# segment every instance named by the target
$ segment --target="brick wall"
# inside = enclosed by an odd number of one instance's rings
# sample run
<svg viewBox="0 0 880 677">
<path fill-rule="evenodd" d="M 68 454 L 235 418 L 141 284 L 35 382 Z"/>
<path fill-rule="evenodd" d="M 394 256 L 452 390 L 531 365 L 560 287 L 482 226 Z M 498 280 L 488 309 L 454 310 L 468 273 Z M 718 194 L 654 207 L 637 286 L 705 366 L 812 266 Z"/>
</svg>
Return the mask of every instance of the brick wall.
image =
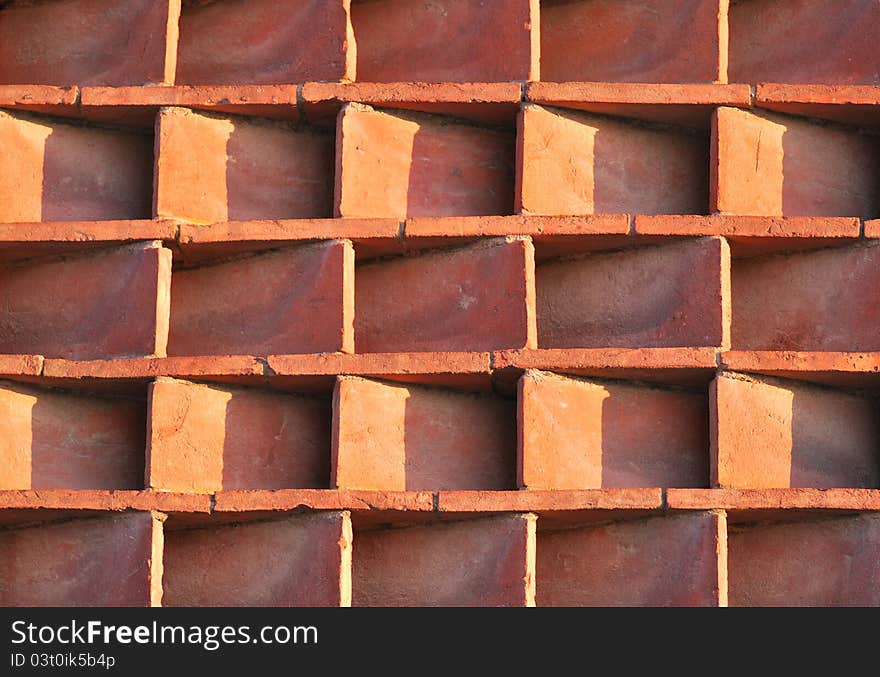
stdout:
<svg viewBox="0 0 880 677">
<path fill-rule="evenodd" d="M 285 3 L 263 0 L 14 0 L 0 4 L 0 605 L 880 605 L 880 182 L 880 55 L 874 33 L 880 9 L 869 0 L 307 0 Z"/>
</svg>

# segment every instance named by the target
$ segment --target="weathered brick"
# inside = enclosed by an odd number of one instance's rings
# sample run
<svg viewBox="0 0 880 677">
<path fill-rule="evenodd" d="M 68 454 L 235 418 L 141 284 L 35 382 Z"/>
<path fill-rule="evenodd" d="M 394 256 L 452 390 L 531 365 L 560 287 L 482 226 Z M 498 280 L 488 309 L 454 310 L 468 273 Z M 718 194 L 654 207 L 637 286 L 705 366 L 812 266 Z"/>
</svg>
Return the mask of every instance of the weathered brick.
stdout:
<svg viewBox="0 0 880 677">
<path fill-rule="evenodd" d="M 242 489 L 324 488 L 329 487 L 331 404 L 324 398 L 296 396 L 278 392 L 207 385 L 159 377 L 150 386 L 149 446 L 147 456 L 148 487 L 167 491 L 202 492 Z"/>
</svg>

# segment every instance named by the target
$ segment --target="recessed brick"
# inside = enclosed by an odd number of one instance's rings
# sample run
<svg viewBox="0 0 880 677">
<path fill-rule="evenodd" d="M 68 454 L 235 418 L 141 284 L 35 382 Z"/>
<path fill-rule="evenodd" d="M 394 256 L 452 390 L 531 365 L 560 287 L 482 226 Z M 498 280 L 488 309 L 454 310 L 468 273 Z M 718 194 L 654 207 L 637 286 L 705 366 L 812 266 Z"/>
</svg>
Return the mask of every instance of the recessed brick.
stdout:
<svg viewBox="0 0 880 677">
<path fill-rule="evenodd" d="M 243 489 L 321 488 L 329 487 L 331 414 L 330 402 L 323 398 L 299 396 L 265 390 L 223 387 L 158 377 L 150 386 L 149 447 L 147 457 L 148 486 L 165 491 L 202 492 Z"/>
<path fill-rule="evenodd" d="M 350 103 L 341 108 L 337 125 L 337 154 L 335 210 L 336 216 L 375 217 L 464 216 L 511 214 L 513 208 L 515 143 L 514 133 L 476 126 L 442 116 L 420 113 L 377 110 L 365 105 Z"/>
<path fill-rule="evenodd" d="M 534 606 L 534 559 L 535 517 L 528 515 L 499 515 L 471 521 L 429 524 L 404 528 L 356 532 L 352 562 L 352 605 L 360 606 Z"/>
<path fill-rule="evenodd" d="M 146 411 L 145 401 L 136 399 L 112 398 L 57 391 L 0 381 L 0 458 L 4 459 L 0 472 L 0 489 L 138 489 L 143 488 Z"/>
<path fill-rule="evenodd" d="M 333 511 L 302 515 L 295 515 L 279 520 L 167 532 L 165 539 L 164 606 L 261 606 L 286 607 L 349 606 L 351 597 L 351 525 L 348 513 Z"/>
<path fill-rule="evenodd" d="M 723 213 L 770 216 L 855 216 L 869 218 L 880 214 L 880 195 L 874 178 L 880 173 L 880 147 L 875 137 L 865 135 L 856 128 L 818 122 L 770 113 L 757 113 L 721 106 L 713 116 L 712 170 L 712 210 Z"/>
<path fill-rule="evenodd" d="M 318 80 L 354 79 L 355 47 L 349 19 L 349 0 L 301 0 L 297 2 L 278 2 L 274 0 L 221 0 L 214 2 L 184 1 L 181 13 L 176 82 L 182 84 L 284 84 Z"/>
<path fill-rule="evenodd" d="M 880 246 L 870 245 L 734 260 L 731 276 L 732 322 L 731 346 L 739 350 L 871 351 L 880 349 L 880 307 L 867 290 L 875 289 L 880 282 Z"/>
<path fill-rule="evenodd" d="M 183 108 L 167 107 L 160 111 L 157 124 L 157 155 L 155 209 L 158 217 L 174 217 L 202 223 L 236 220 L 329 217 L 332 213 L 332 202 L 334 142 L 332 133 L 297 127 L 283 121 L 199 113 Z"/>
<path fill-rule="evenodd" d="M 651 247 L 643 247 L 612 252 L 599 252 L 572 259 L 551 260 L 536 268 L 536 283 L 538 347 L 546 348 L 726 346 L 729 342 L 730 292 L 729 275 L 729 247 L 723 238 L 700 238 Z"/>
<path fill-rule="evenodd" d="M 554 82 L 575 81 L 659 83 L 727 82 L 727 0 L 541 0 L 541 80 Z"/>
<path fill-rule="evenodd" d="M 628 487 L 707 487 L 709 483 L 709 464 L 708 401 L 705 392 L 664 389 L 620 382 L 597 382 L 528 370 L 519 381 L 518 396 L 519 439 L 518 456 L 518 485 L 530 489 L 578 489 Z"/>
<path fill-rule="evenodd" d="M 92 221 L 150 218 L 152 181 L 153 138 L 151 133 L 68 124 L 56 118 L 0 111 L 0 146 L 4 149 L 0 161 L 0 222 L 61 221 Z"/>
<path fill-rule="evenodd" d="M 134 512 L 121 515 L 74 520 L 56 524 L 37 525 L 15 530 L 0 531 L 0 554 L 4 575 L 0 577 L 0 606 L 139 607 L 160 606 L 162 597 L 162 525 L 159 518 L 146 512 Z"/>
<path fill-rule="evenodd" d="M 607 117 L 528 104 L 520 110 L 516 194 L 516 210 L 523 213 L 548 214 L 635 213 L 640 214 L 704 214 L 708 208 L 709 182 L 709 137 L 702 132 L 665 127 L 655 128 Z"/>
<path fill-rule="evenodd" d="M 880 516 L 872 513 L 825 520 L 762 524 L 731 530 L 729 537 L 729 600 L 731 606 L 880 606 Z"/>
<path fill-rule="evenodd" d="M 170 325 L 168 351 L 172 355 L 213 355 L 244 354 L 261 355 L 353 351 L 354 253 L 349 241 L 330 241 L 295 247 L 195 268 L 176 270 L 172 277 Z"/>
<path fill-rule="evenodd" d="M 74 359 L 94 359 L 134 356 L 164 356 L 167 342 L 171 259 L 171 251 L 154 242 L 130 245 L 75 258 L 24 263 L 14 267 L 0 268 L 0 321 L 0 353 L 35 353 L 50 357 Z"/>
<path fill-rule="evenodd" d="M 386 383 L 353 377 L 341 377 L 337 382 L 334 398 L 333 455 L 332 485 L 342 489 L 363 489 L 397 491 L 410 490 L 473 489 L 496 490 L 513 488 L 515 464 L 515 404 L 494 395 L 478 394 L 412 385 Z"/>
<path fill-rule="evenodd" d="M 357 80 L 372 82 L 487 82 L 537 80 L 539 71 L 538 0 L 436 0 L 428 3 L 412 2 L 408 0 L 355 0 L 351 7 L 354 35 L 357 42 Z"/>
<path fill-rule="evenodd" d="M 177 26 L 181 0 L 109 0 L 105 2 L 90 0 L 48 0 L 44 2 L 7 3 L 0 10 L 0 84 L 105 85 L 112 86 L 172 83 L 174 79 Z"/>
<path fill-rule="evenodd" d="M 871 398 L 801 382 L 720 375 L 711 386 L 713 483 L 717 486 L 739 488 L 838 487 L 880 488 L 880 403 Z"/>
<path fill-rule="evenodd" d="M 729 21 L 729 72 L 731 82 L 880 84 L 880 51 L 873 28 L 880 23 L 880 6 L 871 0 L 752 0 L 731 3 Z"/>
<path fill-rule="evenodd" d="M 725 606 L 727 598 L 726 563 L 727 524 L 724 514 L 707 512 L 668 516 L 556 531 L 539 531 L 537 539 L 536 599 L 538 606 Z"/>
<path fill-rule="evenodd" d="M 496 238 L 451 251 L 433 252 L 361 265 L 356 268 L 355 302 L 355 344 L 358 353 L 385 352 L 478 351 L 504 348 L 535 346 L 534 305 L 534 248 L 529 240 Z"/>
</svg>

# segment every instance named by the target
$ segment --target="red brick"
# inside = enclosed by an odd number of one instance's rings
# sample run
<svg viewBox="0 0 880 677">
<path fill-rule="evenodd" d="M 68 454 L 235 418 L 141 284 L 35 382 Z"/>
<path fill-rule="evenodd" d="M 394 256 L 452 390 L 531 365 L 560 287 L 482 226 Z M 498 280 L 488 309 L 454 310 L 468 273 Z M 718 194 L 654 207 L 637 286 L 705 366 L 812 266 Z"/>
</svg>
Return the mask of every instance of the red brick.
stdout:
<svg viewBox="0 0 880 677">
<path fill-rule="evenodd" d="M 726 520 L 723 513 L 694 513 L 557 531 L 539 531 L 537 547 L 537 605 L 542 606 L 725 606 L 727 598 L 726 563 Z"/>
<path fill-rule="evenodd" d="M 729 70 L 731 82 L 774 82 L 856 84 L 880 84 L 880 52 L 873 29 L 880 21 L 880 7 L 870 0 L 761 0 L 731 3 L 729 21 L 730 41 Z"/>
<path fill-rule="evenodd" d="M 875 382 L 880 370 L 880 353 L 876 352 L 863 353 L 857 352 L 804 352 L 782 351 L 728 351 L 721 355 L 722 366 L 727 370 L 761 374 L 801 380 L 808 380 L 829 385 L 865 388 Z"/>
<path fill-rule="evenodd" d="M 109 606 L 132 607 L 160 606 L 162 597 L 162 525 L 158 517 L 144 512 L 70 521 L 53 525 L 39 525 L 17 530 L 0 531 L 0 558 L 3 562 L 4 575 L 0 579 L 0 606 Z"/>
<path fill-rule="evenodd" d="M 594 382 L 529 370 L 519 381 L 518 398 L 519 435 L 518 460 L 518 485 L 530 489 L 573 489 L 662 486 L 705 487 L 709 482 L 708 446 L 708 405 L 705 393 L 663 389 L 613 382 Z"/>
<path fill-rule="evenodd" d="M 673 381 L 689 382 L 702 375 L 715 372 L 717 364 L 716 351 L 710 348 L 609 348 L 605 349 L 558 349 L 498 351 L 493 354 L 493 365 L 496 370 L 515 369 L 538 369 L 609 378 L 625 378 L 647 381 L 652 376 L 660 376 L 666 371 Z M 703 382 L 708 384 L 709 378 L 704 378 Z"/>
<path fill-rule="evenodd" d="M 880 488 L 880 461 L 877 442 L 880 431 L 877 403 L 868 398 L 791 381 L 761 380 L 722 375 L 714 381 L 711 390 L 712 431 L 712 479 L 715 486 L 740 488 L 835 487 Z"/>
<path fill-rule="evenodd" d="M 26 355 L 19 354 L 15 355 L 0 355 L 0 375 L 9 376 L 19 376 L 23 375 L 38 376 L 42 373 L 44 362 L 43 356 L 37 355 Z"/>
<path fill-rule="evenodd" d="M 353 351 L 354 254 L 349 241 L 331 241 L 289 248 L 212 265 L 175 271 L 172 280 L 170 325 L 168 351 L 171 355 L 202 355 L 298 353 Z"/>
<path fill-rule="evenodd" d="M 866 85 L 759 83 L 756 87 L 755 104 L 760 107 L 784 113 L 832 120 L 847 124 L 872 126 L 877 123 L 877 107 L 880 102 L 880 92 L 876 86 Z"/>
<path fill-rule="evenodd" d="M 507 214 L 513 210 L 515 141 L 512 133 L 474 126 L 440 116 L 418 113 L 376 110 L 364 105 L 351 103 L 340 111 L 337 126 L 337 139 L 335 212 L 337 216 L 376 217 L 455 216 Z"/>
<path fill-rule="evenodd" d="M 47 2 L 19 3 L 3 7 L 0 17 L 0 83 L 70 85 L 135 85 L 173 82 L 176 58 L 175 51 L 180 0 L 52 0 Z"/>
<path fill-rule="evenodd" d="M 541 77 L 547 81 L 680 82 L 725 82 L 727 77 L 727 0 L 570 0 L 543 0 L 541 10 Z"/>
<path fill-rule="evenodd" d="M 737 349 L 765 350 L 867 351 L 880 349 L 880 307 L 864 290 L 875 289 L 880 282 L 880 246 L 868 245 L 747 259 L 735 260 L 731 274 L 732 300 L 732 346 Z"/>
<path fill-rule="evenodd" d="M 434 82 L 485 82 L 539 79 L 538 0 L 495 0 L 489 3 L 478 0 L 438 0 L 428 3 L 414 3 L 409 0 L 377 0 L 373 2 L 354 2 L 352 8 L 352 18 L 358 54 L 357 79 L 364 81 L 390 82 L 401 81 Z"/>
<path fill-rule="evenodd" d="M 167 343 L 171 253 L 157 243 L 142 243 L 109 250 L 93 255 L 58 261 L 37 262 L 0 270 L 0 305 L 5 311 L 0 317 L 0 353 L 39 353 L 49 357 L 82 359 L 145 355 L 164 355 Z"/>
<path fill-rule="evenodd" d="M 479 242 L 465 248 L 379 262 L 359 266 L 356 271 L 355 300 L 355 343 L 357 352 L 411 352 L 477 350 L 530 347 L 535 345 L 534 284 L 534 248 L 528 239 L 498 239 Z"/>
<path fill-rule="evenodd" d="M 553 214 L 638 213 L 705 213 L 708 207 L 708 139 L 701 134 L 666 128 L 654 129 L 608 118 L 527 104 L 520 113 L 519 123 L 516 193 L 516 210 L 524 213 Z"/>
<path fill-rule="evenodd" d="M 606 253 L 601 252 L 574 259 L 551 261 L 538 266 L 536 273 L 538 345 L 543 348 L 584 347 L 637 347 L 724 346 L 729 343 L 730 306 L 729 247 L 722 238 L 702 238 L 657 246 Z"/>
<path fill-rule="evenodd" d="M 157 122 L 158 148 L 155 211 L 159 217 L 175 217 L 202 223 L 265 218 L 305 218 L 330 216 L 333 167 L 333 138 L 328 133 L 296 129 L 283 122 L 200 113 L 181 108 L 162 108 Z"/>
<path fill-rule="evenodd" d="M 880 147 L 874 138 L 863 135 L 856 128 L 824 125 L 811 121 L 770 113 L 756 113 L 723 107 L 718 109 L 713 120 L 712 167 L 712 210 L 723 213 L 771 216 L 875 216 L 880 210 L 880 197 L 873 177 L 880 173 Z"/>
<path fill-rule="evenodd" d="M 501 515 L 470 521 L 431 524 L 390 530 L 360 531 L 355 534 L 352 579 L 352 604 L 358 606 L 534 606 L 534 561 L 535 517 L 528 515 Z"/>
<path fill-rule="evenodd" d="M 215 494 L 214 513 L 264 513 L 268 511 L 280 511 L 287 512 L 298 509 L 307 508 L 314 510 L 348 510 L 354 513 L 373 513 L 396 514 L 434 512 L 434 494 L 430 492 L 402 491 L 374 491 L 311 489 L 279 489 L 277 490 L 256 490 L 222 491 Z"/>
<path fill-rule="evenodd" d="M 539 513 L 542 522 L 556 513 L 571 513 L 581 519 L 587 514 L 613 515 L 617 516 L 633 513 L 657 512 L 664 507 L 663 490 L 659 488 L 626 488 L 622 489 L 549 490 L 511 491 L 439 491 L 438 496 L 438 512 L 457 513 L 508 512 L 530 512 Z"/>
<path fill-rule="evenodd" d="M 691 510 L 724 509 L 731 518 L 738 513 L 746 514 L 749 521 L 754 522 L 756 514 L 769 512 L 774 513 L 810 510 L 821 511 L 880 511 L 880 489 L 826 489 L 804 488 L 760 489 L 669 489 L 667 493 L 667 508 L 677 510 Z"/>
<path fill-rule="evenodd" d="M 150 487 L 167 491 L 202 492 L 235 489 L 319 488 L 328 486 L 330 461 L 330 403 L 324 399 L 289 395 L 277 392 L 212 386 L 159 377 L 150 387 L 150 413 L 148 463 L 148 483 Z"/>
<path fill-rule="evenodd" d="M 350 566 L 352 537 L 350 520 L 347 512 L 329 512 L 293 516 L 274 521 L 168 532 L 165 537 L 164 606 L 270 606 L 277 607 L 300 606 L 349 606 L 351 598 Z"/>
<path fill-rule="evenodd" d="M 80 92 L 79 88 L 75 86 L 67 86 L 59 87 L 46 85 L 26 84 L 0 84 L 0 108 L 26 110 L 61 115 L 76 115 Z"/>
<path fill-rule="evenodd" d="M 0 381 L 0 456 L 5 460 L 0 472 L 0 489 L 59 488 L 82 489 L 137 489 L 143 487 L 145 432 L 146 415 L 143 401 L 117 398 L 113 399 L 47 390 Z"/>
<path fill-rule="evenodd" d="M 32 116 L 19 113 L 12 114 L 0 111 L 0 144 L 5 148 L 0 164 L 0 221 L 10 222 L 66 220 L 104 220 L 149 218 L 152 175 L 153 138 L 146 133 L 69 125 L 54 118 Z"/>
<path fill-rule="evenodd" d="M 863 514 L 829 520 L 762 524 L 731 531 L 729 539 L 729 596 L 731 606 L 880 606 L 880 515 Z"/>
<path fill-rule="evenodd" d="M 514 485 L 515 453 L 515 412 L 513 403 L 496 396 L 444 390 L 413 385 L 393 384 L 342 376 L 337 382 L 334 399 L 332 484 L 338 488 L 394 491 L 450 489 L 511 489 Z"/>
<path fill-rule="evenodd" d="M 349 0 L 306 0 L 293 3 L 270 0 L 221 0 L 213 3 L 185 3 L 180 18 L 180 36 L 176 82 L 182 84 L 244 84 L 295 83 L 311 80 L 354 79 L 355 61 L 355 47 L 349 17 Z"/>
<path fill-rule="evenodd" d="M 0 521 L 4 514 L 14 511 L 28 512 L 32 515 L 44 515 L 50 512 L 54 515 L 69 513 L 70 517 L 83 516 L 91 513 L 102 512 L 148 511 L 153 510 L 169 513 L 201 513 L 206 514 L 211 512 L 211 496 L 142 490 L 45 489 L 38 490 L 0 490 Z M 26 522 L 32 525 L 36 519 L 32 518 Z M 143 467 L 140 471 L 142 484 Z"/>
</svg>

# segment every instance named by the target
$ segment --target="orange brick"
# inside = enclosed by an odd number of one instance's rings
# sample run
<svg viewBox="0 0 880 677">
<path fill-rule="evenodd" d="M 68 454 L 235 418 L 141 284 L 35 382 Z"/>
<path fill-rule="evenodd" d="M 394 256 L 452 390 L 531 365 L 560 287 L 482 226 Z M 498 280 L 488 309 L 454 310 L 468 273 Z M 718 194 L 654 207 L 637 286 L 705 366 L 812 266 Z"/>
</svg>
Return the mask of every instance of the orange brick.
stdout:
<svg viewBox="0 0 880 677">
<path fill-rule="evenodd" d="M 52 0 L 47 2 L 17 3 L 0 8 L 0 84 L 109 85 L 132 85 L 173 83 L 177 26 L 181 0 Z"/>
<path fill-rule="evenodd" d="M 147 133 L 70 125 L 54 118 L 0 111 L 0 144 L 4 149 L 0 162 L 0 222 L 103 220 L 149 218 L 152 179 L 153 138 Z"/>
<path fill-rule="evenodd" d="M 342 107 L 337 124 L 337 156 L 335 210 L 336 216 L 380 217 L 455 216 L 509 214 L 513 208 L 515 142 L 513 134 L 463 123 L 442 116 L 398 111 L 380 111 L 364 105 L 351 103 Z"/>
<path fill-rule="evenodd" d="M 707 213 L 709 186 L 708 182 L 709 138 L 701 133 L 665 128 L 653 129 L 620 120 L 528 104 L 520 111 L 516 192 L 516 209 L 522 213 L 553 214 L 631 213 L 646 214 L 669 213 L 674 214 Z"/>
<path fill-rule="evenodd" d="M 188 109 L 169 107 L 160 111 L 157 124 L 157 149 L 155 212 L 158 217 L 174 217 L 202 223 L 232 220 L 328 217 L 332 211 L 333 162 L 333 136 L 326 132 L 295 128 L 286 122 L 194 112 Z"/>
<path fill-rule="evenodd" d="M 532 489 L 578 489 L 628 487 L 707 487 L 709 482 L 709 462 L 708 403 L 705 393 L 654 388 L 635 384 L 589 381 L 528 370 L 519 381 L 518 397 L 519 439 L 518 456 L 518 485 Z"/>
<path fill-rule="evenodd" d="M 359 266 L 356 270 L 355 301 L 355 348 L 359 353 L 382 352 L 476 351 L 535 346 L 534 303 L 534 248 L 528 239 L 498 239 L 487 240 L 459 249 L 377 262 Z"/>
<path fill-rule="evenodd" d="M 537 80 L 539 67 L 538 0 L 497 0 L 487 3 L 482 0 L 438 0 L 428 3 L 414 3 L 409 0 L 377 0 L 373 2 L 355 2 L 352 6 L 352 20 L 357 47 L 357 79 L 362 81 L 389 82 L 405 81 L 428 82 L 489 82 L 519 80 Z"/>
<path fill-rule="evenodd" d="M 702 238 L 614 252 L 600 252 L 573 259 L 554 260 L 539 265 L 536 272 L 538 347 L 549 348 L 725 346 L 729 343 L 730 295 L 729 272 L 729 246 L 722 238 Z"/>
<path fill-rule="evenodd" d="M 803 119 L 770 113 L 755 113 L 721 106 L 713 118 L 712 169 L 712 210 L 723 213 L 771 216 L 857 216 L 868 218 L 880 213 L 880 197 L 873 177 L 880 173 L 880 146 L 876 140 L 862 134 L 855 128 L 821 124 Z"/>
<path fill-rule="evenodd" d="M 51 357 L 78 359 L 164 355 L 167 341 L 171 263 L 171 252 L 155 242 L 129 245 L 86 256 L 57 261 L 35 262 L 0 270 L 0 306 L 5 310 L 0 316 L 0 353 L 36 353 Z"/>
<path fill-rule="evenodd" d="M 880 308 L 866 291 L 880 285 L 880 246 L 870 245 L 735 260 L 731 272 L 732 304 L 732 347 L 741 350 L 867 351 L 880 349 Z"/>
<path fill-rule="evenodd" d="M 556 531 L 539 531 L 537 546 L 537 605 L 542 606 L 727 606 L 726 555 L 727 524 L 723 513 L 693 513 Z"/>
<path fill-rule="evenodd" d="M 877 403 L 868 398 L 794 381 L 746 379 L 738 376 L 720 375 L 711 386 L 713 484 L 722 487 L 744 488 L 833 487 L 880 488 L 880 460 L 877 441 L 880 436 Z"/>
<path fill-rule="evenodd" d="M 168 532 L 165 537 L 164 606 L 260 606 L 285 607 L 350 606 L 351 582 L 350 571 L 352 532 L 348 513 L 332 511 L 301 515 L 292 515 L 280 520 Z"/>
<path fill-rule="evenodd" d="M 326 399 L 297 396 L 276 392 L 206 385 L 159 377 L 150 386 L 149 448 L 147 455 L 149 487 L 166 491 L 203 492 L 242 489 L 328 488 L 330 459 L 330 404 Z"/>
<path fill-rule="evenodd" d="M 862 514 L 829 520 L 760 524 L 731 531 L 729 539 L 729 596 L 731 606 L 880 606 L 880 514 Z"/>
<path fill-rule="evenodd" d="M 334 397 L 332 485 L 342 489 L 362 489 L 396 491 L 412 490 L 467 489 L 513 489 L 515 461 L 515 417 L 514 404 L 495 395 L 476 394 L 412 385 L 386 383 L 353 377 L 339 377 Z"/>
<path fill-rule="evenodd" d="M 48 390 L 7 382 L 0 382 L 0 458 L 4 459 L 0 472 L 0 489 L 138 489 L 144 486 L 145 403 L 136 399 L 108 398 Z"/>
<path fill-rule="evenodd" d="M 162 524 L 158 517 L 145 511 L 120 515 L 68 521 L 57 524 L 37 525 L 22 529 L 0 531 L 0 558 L 3 562 L 4 575 L 0 577 L 0 606 L 137 607 L 160 606 L 162 597 Z"/>
<path fill-rule="evenodd" d="M 309 80 L 354 79 L 355 49 L 349 18 L 350 0 L 302 0 L 294 3 L 271 0 L 221 0 L 213 3 L 185 3 L 180 18 L 180 35 L 176 83 L 181 84 L 242 84 L 297 83 Z"/>
<path fill-rule="evenodd" d="M 356 532 L 354 542 L 352 584 L 352 604 L 358 606 L 534 606 L 534 562 L 535 517 L 528 515 L 501 515 L 475 520 L 452 523 L 440 523 L 396 529 Z"/>
<path fill-rule="evenodd" d="M 202 267 L 175 271 L 172 279 L 170 324 L 168 353 L 174 355 L 276 354 L 351 351 L 353 347 L 354 253 L 349 241 L 331 241 L 293 247 Z"/>
</svg>

